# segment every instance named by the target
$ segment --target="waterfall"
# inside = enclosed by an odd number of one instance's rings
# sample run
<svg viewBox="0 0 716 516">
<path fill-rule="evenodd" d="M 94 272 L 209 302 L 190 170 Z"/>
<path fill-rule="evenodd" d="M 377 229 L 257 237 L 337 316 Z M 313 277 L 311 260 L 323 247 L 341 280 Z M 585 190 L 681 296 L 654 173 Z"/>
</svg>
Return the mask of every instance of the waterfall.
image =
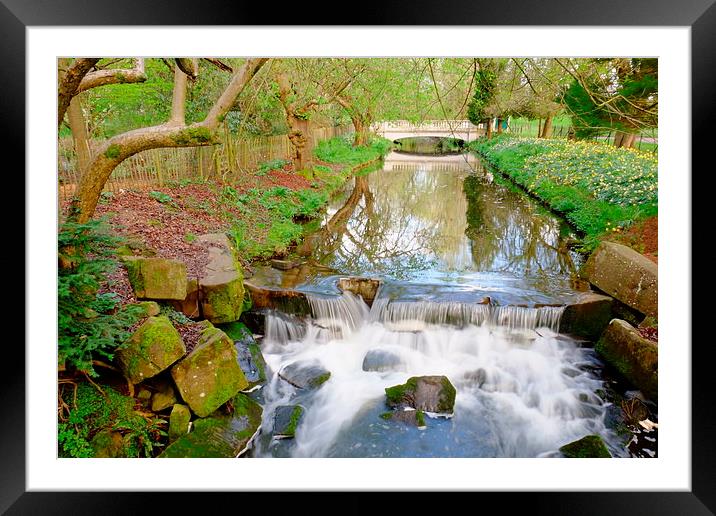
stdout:
<svg viewBox="0 0 716 516">
<path fill-rule="evenodd" d="M 307 296 L 314 320 L 313 323 L 320 328 L 325 330 L 333 339 L 347 336 L 358 328 L 367 320 L 369 313 L 369 308 L 362 298 L 344 290 L 341 296 L 321 296 L 309 293 Z"/>
</svg>

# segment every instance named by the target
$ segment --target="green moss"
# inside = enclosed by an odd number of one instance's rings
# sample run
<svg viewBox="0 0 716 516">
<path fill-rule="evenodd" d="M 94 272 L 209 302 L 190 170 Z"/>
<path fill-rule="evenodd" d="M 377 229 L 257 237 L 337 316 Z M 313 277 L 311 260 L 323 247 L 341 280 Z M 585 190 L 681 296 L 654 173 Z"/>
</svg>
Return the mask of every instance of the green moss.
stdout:
<svg viewBox="0 0 716 516">
<path fill-rule="evenodd" d="M 298 425 L 303 414 L 304 410 L 302 406 L 298 405 L 293 408 L 290 418 L 289 423 L 285 429 L 283 433 L 286 435 L 294 436 Z"/>
<path fill-rule="evenodd" d="M 597 435 L 590 435 L 561 447 L 559 449 L 567 458 L 611 458 L 611 455 L 601 437 Z"/>
<path fill-rule="evenodd" d="M 421 410 L 417 410 L 416 413 L 416 418 L 417 426 L 420 427 L 425 427 L 426 425 L 424 412 Z"/>
<path fill-rule="evenodd" d="M 121 152 L 121 147 L 117 144 L 111 144 L 107 149 L 104 154 L 105 157 L 109 159 L 115 159 L 119 157 Z"/>
<path fill-rule="evenodd" d="M 206 292 L 206 300 L 212 309 L 212 321 L 216 323 L 226 323 L 238 320 L 242 312 L 242 308 L 244 304 L 244 291 L 243 282 L 240 276 L 221 288 L 212 290 Z"/>
<path fill-rule="evenodd" d="M 175 142 L 180 145 L 187 145 L 208 143 L 212 141 L 213 137 L 213 134 L 211 130 L 202 126 L 197 127 L 188 127 L 179 132 L 174 138 Z"/>
<path fill-rule="evenodd" d="M 446 413 L 452 412 L 454 407 L 456 395 L 456 389 L 445 376 L 442 380 L 442 385 L 441 396 L 439 402 L 438 411 Z"/>
<path fill-rule="evenodd" d="M 313 387 L 317 387 L 321 385 L 326 382 L 330 378 L 331 374 L 330 372 L 325 372 L 327 373 L 322 374 L 311 379 L 310 384 Z"/>
<path fill-rule="evenodd" d="M 405 384 L 385 388 L 386 396 L 386 401 L 389 406 L 394 407 L 409 403 L 412 397 L 409 393 L 411 393 L 415 391 L 417 387 L 417 377 L 410 377 Z"/>
<path fill-rule="evenodd" d="M 392 412 L 383 412 L 385 413 L 381 413 L 379 417 L 380 417 L 385 420 L 389 420 L 392 418 L 393 414 Z"/>
</svg>

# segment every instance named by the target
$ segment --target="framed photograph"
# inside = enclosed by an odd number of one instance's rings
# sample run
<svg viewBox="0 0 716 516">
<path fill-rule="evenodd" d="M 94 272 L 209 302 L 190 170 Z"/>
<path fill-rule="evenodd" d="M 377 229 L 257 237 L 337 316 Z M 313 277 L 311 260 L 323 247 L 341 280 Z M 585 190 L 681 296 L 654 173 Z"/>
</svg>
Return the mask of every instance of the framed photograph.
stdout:
<svg viewBox="0 0 716 516">
<path fill-rule="evenodd" d="M 358 14 L 351 24 L 247 26 L 262 6 L 249 6 L 240 19 L 225 5 L 166 9 L 127 2 L 119 13 L 106 1 L 61 6 L 2 0 L 4 108 L 8 148 L 26 147 L 26 340 L 5 377 L 2 440 L 1 509 L 9 514 L 142 512 L 139 491 L 248 492 L 279 491 L 455 491 L 494 497 L 510 509 L 527 502 L 536 512 L 607 513 L 714 514 L 713 404 L 708 398 L 708 350 L 692 345 L 691 162 L 708 150 L 716 82 L 712 69 L 716 9 L 709 0 L 682 5 L 570 3 L 416 6 L 407 14 L 390 6 Z"/>
</svg>

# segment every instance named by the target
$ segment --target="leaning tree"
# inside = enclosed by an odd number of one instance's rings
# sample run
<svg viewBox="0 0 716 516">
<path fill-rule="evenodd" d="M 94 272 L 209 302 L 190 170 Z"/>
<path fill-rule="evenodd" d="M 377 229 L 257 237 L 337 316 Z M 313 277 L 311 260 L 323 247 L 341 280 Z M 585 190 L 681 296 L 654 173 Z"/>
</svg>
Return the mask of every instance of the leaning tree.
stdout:
<svg viewBox="0 0 716 516">
<path fill-rule="evenodd" d="M 146 150 L 168 147 L 188 147 L 213 145 L 218 143 L 217 129 L 234 105 L 237 98 L 268 59 L 264 58 L 249 58 L 232 75 L 227 85 L 201 121 L 187 124 L 185 110 L 188 77 L 195 77 L 198 69 L 196 60 L 177 58 L 174 65 L 174 78 L 170 117 L 165 123 L 131 130 L 109 138 L 94 150 L 81 177 L 71 203 L 69 217 L 82 224 L 92 217 L 104 186 L 115 168 L 123 161 L 133 155 Z M 81 90 L 84 79 L 97 79 L 95 86 L 103 85 L 99 75 L 93 77 L 90 71 L 95 64 L 84 63 L 80 66 L 78 62 L 83 59 L 76 59 L 61 77 L 58 86 L 58 107 L 62 116 L 57 115 L 60 122 L 73 99 Z M 115 72 L 114 83 L 125 82 Z"/>
</svg>

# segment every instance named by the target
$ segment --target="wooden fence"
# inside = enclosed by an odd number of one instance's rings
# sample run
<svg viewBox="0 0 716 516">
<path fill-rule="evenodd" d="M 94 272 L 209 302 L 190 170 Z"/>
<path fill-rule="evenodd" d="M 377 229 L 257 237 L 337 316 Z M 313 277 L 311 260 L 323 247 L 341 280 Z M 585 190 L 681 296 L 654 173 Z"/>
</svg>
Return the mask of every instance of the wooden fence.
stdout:
<svg viewBox="0 0 716 516">
<path fill-rule="evenodd" d="M 125 160 L 115 169 L 104 187 L 104 191 L 115 192 L 121 189 L 147 190 L 173 182 L 184 180 L 216 180 L 224 182 L 232 182 L 241 174 L 255 169 L 263 162 L 278 159 L 288 159 L 290 155 L 290 144 L 287 135 L 248 137 L 227 136 L 224 132 L 221 145 L 206 147 L 168 148 L 154 149 L 139 153 Z M 59 201 L 61 205 L 70 200 L 76 188 L 79 178 L 72 138 L 58 139 L 58 175 Z M 352 132 L 352 125 L 346 126 L 313 128 L 307 146 L 307 151 L 311 153 L 319 141 Z M 95 147 L 100 142 L 94 142 Z"/>
</svg>

